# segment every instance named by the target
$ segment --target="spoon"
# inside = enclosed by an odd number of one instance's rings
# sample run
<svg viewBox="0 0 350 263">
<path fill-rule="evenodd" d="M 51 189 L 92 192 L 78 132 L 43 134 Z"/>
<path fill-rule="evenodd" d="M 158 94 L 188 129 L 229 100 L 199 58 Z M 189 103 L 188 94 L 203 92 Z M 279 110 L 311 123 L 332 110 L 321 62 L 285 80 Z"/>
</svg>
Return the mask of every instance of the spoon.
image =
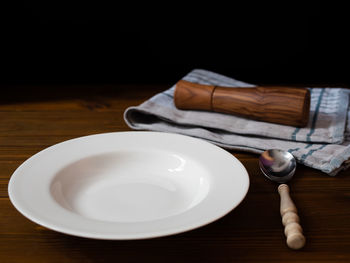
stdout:
<svg viewBox="0 0 350 263">
<path fill-rule="evenodd" d="M 296 207 L 293 202 L 289 194 L 289 188 L 287 182 L 292 179 L 296 169 L 296 161 L 293 155 L 289 152 L 277 149 L 271 149 L 262 153 L 259 159 L 259 165 L 262 172 L 266 177 L 275 182 L 280 183 L 278 190 L 281 199 L 280 206 L 280 211 L 282 218 L 282 222 L 284 226 L 284 232 L 287 238 L 286 242 L 288 246 L 293 249 L 299 249 L 303 247 L 305 243 L 305 238 L 302 233 L 302 229 L 299 223 L 299 218 Z"/>
</svg>

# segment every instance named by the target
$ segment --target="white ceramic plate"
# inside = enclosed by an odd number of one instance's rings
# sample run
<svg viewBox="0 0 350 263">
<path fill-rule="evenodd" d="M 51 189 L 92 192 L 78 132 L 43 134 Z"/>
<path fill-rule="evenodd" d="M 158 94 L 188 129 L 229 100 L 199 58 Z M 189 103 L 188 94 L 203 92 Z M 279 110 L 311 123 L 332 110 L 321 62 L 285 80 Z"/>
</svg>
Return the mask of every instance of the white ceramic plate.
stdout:
<svg viewBox="0 0 350 263">
<path fill-rule="evenodd" d="M 70 140 L 52 146 L 36 154 L 24 162 L 12 175 L 8 189 L 11 202 L 24 216 L 38 224 L 56 231 L 77 236 L 100 239 L 139 239 L 163 236 L 187 231 L 207 224 L 227 214 L 241 202 L 247 193 L 249 185 L 249 177 L 243 165 L 231 154 L 220 148 L 202 140 L 176 134 L 149 132 L 118 132 L 93 135 Z"/>
</svg>

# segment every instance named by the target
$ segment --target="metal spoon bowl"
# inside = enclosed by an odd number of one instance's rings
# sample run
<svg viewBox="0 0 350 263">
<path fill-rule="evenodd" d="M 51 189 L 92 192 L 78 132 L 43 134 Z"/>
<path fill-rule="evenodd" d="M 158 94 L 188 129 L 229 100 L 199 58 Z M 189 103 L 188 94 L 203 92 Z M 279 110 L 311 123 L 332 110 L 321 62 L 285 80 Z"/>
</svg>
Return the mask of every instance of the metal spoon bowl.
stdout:
<svg viewBox="0 0 350 263">
<path fill-rule="evenodd" d="M 259 159 L 259 165 L 261 170 L 266 177 L 275 182 L 280 183 L 285 183 L 292 179 L 296 169 L 296 161 L 293 155 L 289 152 L 278 149 L 271 149 L 262 153 Z"/>
</svg>

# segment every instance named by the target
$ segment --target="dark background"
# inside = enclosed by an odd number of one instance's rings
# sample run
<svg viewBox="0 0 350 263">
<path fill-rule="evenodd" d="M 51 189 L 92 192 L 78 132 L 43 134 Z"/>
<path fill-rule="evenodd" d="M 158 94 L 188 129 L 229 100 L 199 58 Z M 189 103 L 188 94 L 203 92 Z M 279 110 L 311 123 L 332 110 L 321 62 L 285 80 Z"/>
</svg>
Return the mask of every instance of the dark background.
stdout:
<svg viewBox="0 0 350 263">
<path fill-rule="evenodd" d="M 259 84 L 329 84 L 333 85 L 348 84 L 349 80 L 347 71 L 349 58 L 347 11 L 344 4 L 333 2 L 307 1 L 301 2 L 293 1 L 265 2 L 267 1 L 223 4 L 201 3 L 196 6 L 182 5 L 176 2 L 168 2 L 161 5 L 139 4 L 134 2 L 128 6 L 116 4 L 86 3 L 80 4 L 46 1 L 46 4 L 14 4 L 1 8 L 1 83 L 171 83 L 175 82 L 193 68 L 202 68 L 211 70 L 242 80 Z"/>
</svg>

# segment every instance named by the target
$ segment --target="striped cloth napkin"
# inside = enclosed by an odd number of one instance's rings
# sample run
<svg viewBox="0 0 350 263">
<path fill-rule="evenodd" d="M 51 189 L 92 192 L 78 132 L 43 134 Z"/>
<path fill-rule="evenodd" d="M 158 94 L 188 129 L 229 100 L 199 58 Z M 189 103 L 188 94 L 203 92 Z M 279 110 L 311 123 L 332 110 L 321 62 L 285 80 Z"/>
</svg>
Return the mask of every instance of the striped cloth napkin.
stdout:
<svg viewBox="0 0 350 263">
<path fill-rule="evenodd" d="M 229 149 L 260 153 L 267 149 L 277 148 L 289 151 L 295 156 L 299 163 L 318 169 L 333 176 L 350 165 L 350 123 L 346 120 L 350 118 L 349 103 L 349 90 L 342 88 L 309 88 L 311 93 L 310 117 L 307 127 L 301 128 L 257 121 L 222 113 L 192 110 L 180 110 L 175 107 L 173 97 L 175 85 L 169 89 L 154 96 L 140 105 L 127 108 L 124 114 L 124 118 L 129 127 L 138 130 L 149 130 L 178 133 L 204 139 L 224 148 Z M 235 87 L 253 87 L 254 85 L 242 82 L 207 70 L 195 69 L 185 76 L 184 80 L 202 84 Z"/>
</svg>

